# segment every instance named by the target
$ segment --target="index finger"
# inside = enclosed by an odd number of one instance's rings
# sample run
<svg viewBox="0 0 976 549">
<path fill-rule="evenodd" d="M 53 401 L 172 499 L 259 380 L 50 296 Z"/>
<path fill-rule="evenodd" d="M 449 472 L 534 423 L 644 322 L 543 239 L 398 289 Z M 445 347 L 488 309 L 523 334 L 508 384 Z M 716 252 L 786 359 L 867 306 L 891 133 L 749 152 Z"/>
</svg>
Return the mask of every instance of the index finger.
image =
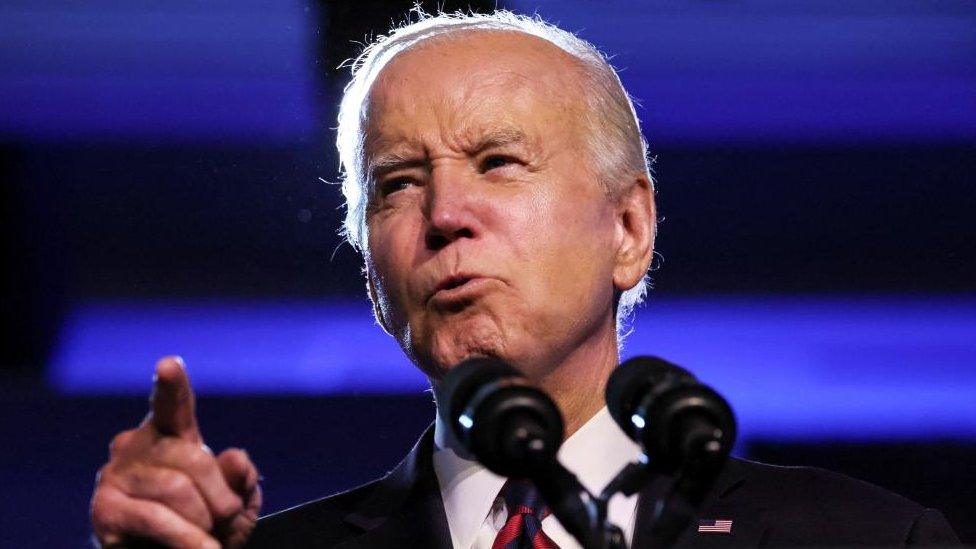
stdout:
<svg viewBox="0 0 976 549">
<path fill-rule="evenodd" d="M 153 392 L 151 398 L 151 411 L 144 424 L 149 423 L 162 434 L 199 441 L 200 437 L 195 416 L 195 399 L 182 358 L 178 357 L 164 357 L 157 364 Z"/>
</svg>

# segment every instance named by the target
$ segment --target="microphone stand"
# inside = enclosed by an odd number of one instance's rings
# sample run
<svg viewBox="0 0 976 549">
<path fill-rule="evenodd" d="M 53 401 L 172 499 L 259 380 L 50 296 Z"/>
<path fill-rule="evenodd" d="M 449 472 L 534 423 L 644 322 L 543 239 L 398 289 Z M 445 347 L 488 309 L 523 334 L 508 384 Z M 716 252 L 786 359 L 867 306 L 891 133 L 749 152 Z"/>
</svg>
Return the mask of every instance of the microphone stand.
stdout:
<svg viewBox="0 0 976 549">
<path fill-rule="evenodd" d="M 623 531 L 617 526 L 607 522 L 607 507 L 609 499 L 616 493 L 605 490 L 597 497 L 590 493 L 579 481 L 576 476 L 557 460 L 552 460 L 543 467 L 534 471 L 530 478 L 553 513 L 567 531 L 586 549 L 627 549 Z"/>
<path fill-rule="evenodd" d="M 574 474 L 556 460 L 551 465 L 531 479 L 549 508 L 567 531 L 580 542 L 583 547 L 589 549 L 609 549 L 602 542 L 602 538 L 595 498 L 582 486 Z"/>
<path fill-rule="evenodd" d="M 639 461 L 628 464 L 611 480 L 598 496 L 591 494 L 579 481 L 576 476 L 556 460 L 537 472 L 530 478 L 562 526 L 587 549 L 627 549 L 626 539 L 620 527 L 608 521 L 608 501 L 618 493 L 629 497 L 639 492 L 661 469 L 644 454 Z M 655 502 L 654 522 L 651 528 L 651 548 L 670 548 L 699 510 L 705 496 L 714 483 L 724 461 L 724 455 L 716 452 L 716 446 L 709 437 L 695 437 L 689 444 L 692 458 L 686 461 L 678 471 L 668 492 Z"/>
<path fill-rule="evenodd" d="M 684 441 L 686 459 L 680 465 L 668 492 L 655 502 L 654 522 L 650 530 L 651 539 L 650 546 L 656 548 L 665 548 L 673 546 L 690 521 L 696 516 L 709 490 L 714 484 L 727 456 L 714 430 L 707 423 L 692 424 Z M 606 486 L 598 499 L 605 514 L 606 503 L 617 492 L 629 497 L 638 492 L 656 474 L 667 474 L 663 467 L 651 461 L 646 455 L 642 455 L 639 461 L 628 464 Z M 613 526 L 602 521 L 606 529 Z"/>
<path fill-rule="evenodd" d="M 691 427 L 685 440 L 686 458 L 675 475 L 676 479 L 668 493 L 655 503 L 655 521 L 651 529 L 652 547 L 671 547 L 688 524 L 698 513 L 708 491 L 714 484 L 727 457 L 727 452 L 723 450 L 720 437 L 716 437 L 714 429 L 706 423 L 700 423 Z"/>
</svg>

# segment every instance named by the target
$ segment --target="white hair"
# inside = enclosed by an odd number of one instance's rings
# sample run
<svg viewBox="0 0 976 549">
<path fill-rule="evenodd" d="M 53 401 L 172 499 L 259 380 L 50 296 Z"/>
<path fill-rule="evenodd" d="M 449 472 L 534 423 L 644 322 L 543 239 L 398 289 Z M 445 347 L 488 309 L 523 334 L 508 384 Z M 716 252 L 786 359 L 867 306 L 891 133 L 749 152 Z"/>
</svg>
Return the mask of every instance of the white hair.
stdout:
<svg viewBox="0 0 976 549">
<path fill-rule="evenodd" d="M 351 63 L 352 79 L 345 88 L 339 112 L 336 142 L 342 169 L 342 191 L 347 202 L 343 234 L 354 247 L 363 252 L 365 245 L 365 217 L 369 194 L 365 169 L 363 124 L 366 116 L 365 105 L 370 88 L 381 71 L 396 55 L 427 39 L 467 31 L 489 30 L 518 32 L 544 39 L 568 53 L 580 62 L 582 81 L 588 107 L 584 116 L 590 135 L 587 140 L 600 182 L 611 200 L 621 194 L 634 179 L 634 174 L 643 174 L 653 184 L 645 141 L 642 136 L 633 104 L 615 71 L 605 56 L 590 43 L 541 19 L 499 10 L 489 14 L 441 13 L 430 15 L 415 7 L 418 20 L 395 28 L 388 35 L 378 37 Z M 618 328 L 637 304 L 644 300 L 649 280 L 645 275 L 636 286 L 622 293 L 617 305 Z"/>
</svg>

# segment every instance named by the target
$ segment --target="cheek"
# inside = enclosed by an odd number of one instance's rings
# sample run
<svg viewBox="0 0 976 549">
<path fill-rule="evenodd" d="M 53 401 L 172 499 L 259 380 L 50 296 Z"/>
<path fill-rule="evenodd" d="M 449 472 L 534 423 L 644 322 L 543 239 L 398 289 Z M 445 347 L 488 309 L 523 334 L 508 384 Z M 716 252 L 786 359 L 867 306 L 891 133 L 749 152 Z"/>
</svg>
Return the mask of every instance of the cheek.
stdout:
<svg viewBox="0 0 976 549">
<path fill-rule="evenodd" d="M 535 238 L 531 239 L 539 249 L 540 253 L 561 264 L 565 267 L 560 274 L 580 273 L 606 269 L 612 261 L 612 252 L 614 241 L 613 210 L 602 196 L 585 197 L 548 201 L 536 216 L 538 220 L 535 224 Z"/>
<path fill-rule="evenodd" d="M 604 203 L 605 198 L 600 196 L 576 200 L 558 200 L 548 198 L 538 201 L 536 206 L 520 220 L 518 234 L 513 234 L 514 244 L 530 276 L 522 281 L 529 285 L 525 297 L 532 302 L 549 301 L 547 308 L 555 307 L 561 311 L 578 310 L 582 302 L 604 301 L 599 295 L 605 293 L 607 299 L 612 299 L 613 248 L 614 242 L 613 209 Z"/>
<path fill-rule="evenodd" d="M 371 221 L 368 230 L 367 241 L 368 245 L 367 264 L 373 274 L 380 303 L 386 314 L 394 319 L 399 316 L 406 296 L 408 276 L 411 266 L 411 256 L 412 250 L 408 237 L 408 231 L 401 221 L 394 219 Z"/>
</svg>

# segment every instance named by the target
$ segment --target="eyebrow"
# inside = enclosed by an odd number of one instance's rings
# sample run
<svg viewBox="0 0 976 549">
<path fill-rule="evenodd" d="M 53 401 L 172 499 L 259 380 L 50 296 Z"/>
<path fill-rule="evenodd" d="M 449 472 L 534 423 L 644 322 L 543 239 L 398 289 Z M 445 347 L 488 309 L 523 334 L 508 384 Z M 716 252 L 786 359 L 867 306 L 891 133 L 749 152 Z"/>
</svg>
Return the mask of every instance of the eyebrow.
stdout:
<svg viewBox="0 0 976 549">
<path fill-rule="evenodd" d="M 527 140 L 526 134 L 522 130 L 512 127 L 495 127 L 481 133 L 473 142 L 472 152 L 481 152 L 488 149 L 498 147 L 514 144 L 524 144 Z"/>
<path fill-rule="evenodd" d="M 367 174 L 371 180 L 382 175 L 398 169 L 421 167 L 427 165 L 427 160 L 422 157 L 414 155 L 406 155 L 395 152 L 391 152 L 378 155 L 369 159 L 367 166 Z"/>
<path fill-rule="evenodd" d="M 369 179 L 373 180 L 392 171 L 426 166 L 428 162 L 426 157 L 411 153 L 405 154 L 398 152 L 386 152 L 374 156 L 368 159 L 366 172 Z M 524 131 L 511 127 L 496 127 L 480 133 L 470 140 L 470 146 L 465 147 L 466 152 L 470 154 L 477 154 L 486 150 L 516 144 L 523 144 L 528 140 Z"/>
</svg>

